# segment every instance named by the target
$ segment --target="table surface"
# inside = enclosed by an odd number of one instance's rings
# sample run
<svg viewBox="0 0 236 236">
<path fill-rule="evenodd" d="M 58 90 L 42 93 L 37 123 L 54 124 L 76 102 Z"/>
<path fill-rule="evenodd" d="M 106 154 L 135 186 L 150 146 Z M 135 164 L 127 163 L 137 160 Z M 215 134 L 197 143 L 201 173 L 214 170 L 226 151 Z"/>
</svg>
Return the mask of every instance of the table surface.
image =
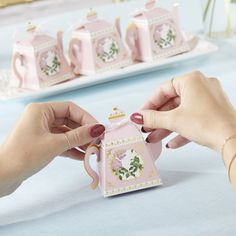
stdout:
<svg viewBox="0 0 236 236">
<path fill-rule="evenodd" d="M 236 231 L 236 206 L 235 196 L 227 179 L 226 171 L 219 155 L 210 150 L 192 143 L 178 150 L 163 150 L 161 157 L 156 163 L 163 181 L 164 186 L 104 199 L 99 190 L 90 190 L 90 179 L 85 172 L 82 163 L 59 157 L 45 169 L 28 180 L 13 194 L 0 200 L 0 234 L 5 236 L 12 235 L 107 235 L 189 235 L 234 235 Z M 175 75 L 180 75 L 197 68 L 210 76 L 218 77 L 234 105 L 236 105 L 236 95 L 235 91 L 236 81 L 236 56 L 236 39 L 227 39 L 214 41 L 219 47 L 219 51 L 213 55 L 200 59 L 183 63 L 167 69 L 83 89 L 43 99 L 37 101 L 56 101 L 71 100 L 89 111 L 101 122 L 107 122 L 106 117 L 113 106 L 118 106 L 130 114 L 136 110 L 159 84 Z M 10 131 L 23 108 L 27 102 L 0 102 L 0 141 L 2 141 Z M 195 32 L 202 28 L 199 20 L 201 11 L 198 0 L 192 1 L 182 0 L 181 16 L 184 27 Z M 10 26 L 1 29 L 1 48 L 0 64 L 1 68 L 9 65 L 11 56 L 10 47 L 12 42 L 10 36 L 14 27 Z M 127 3 L 124 9 L 117 9 L 117 13 L 122 12 L 123 17 L 127 17 L 130 10 L 134 8 L 134 3 Z M 103 13 L 112 16 L 112 10 L 111 6 L 99 8 Z M 57 16 L 59 24 L 63 24 L 69 15 Z M 163 1 L 159 4 L 168 5 L 171 1 Z M 72 12 L 70 16 L 75 16 L 78 12 Z M 138 6 L 141 1 L 135 1 Z"/>
<path fill-rule="evenodd" d="M 94 0 L 81 1 L 75 0 L 57 0 L 57 4 L 55 4 L 55 1 L 51 0 L 39 0 L 26 4 L 18 4 L 16 5 L 3 8 L 0 8 L 0 26 L 12 24 L 22 21 L 22 22 L 47 16 L 55 14 L 61 14 L 70 11 L 74 9 L 82 9 L 88 7 L 90 7 L 96 5 L 104 5 L 112 2 L 110 1 L 112 0 L 98 0 L 100 1 Z M 27 14 L 24 13 L 27 12 Z"/>
</svg>

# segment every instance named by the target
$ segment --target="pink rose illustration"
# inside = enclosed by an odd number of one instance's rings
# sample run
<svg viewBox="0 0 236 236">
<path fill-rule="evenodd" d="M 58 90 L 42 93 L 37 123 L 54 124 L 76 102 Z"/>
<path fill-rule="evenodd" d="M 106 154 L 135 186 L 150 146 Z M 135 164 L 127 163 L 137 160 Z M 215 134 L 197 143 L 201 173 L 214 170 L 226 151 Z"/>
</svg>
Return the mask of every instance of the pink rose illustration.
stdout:
<svg viewBox="0 0 236 236">
<path fill-rule="evenodd" d="M 42 69 L 46 67 L 46 62 L 45 58 L 42 58 L 42 59 L 40 63 Z"/>
<path fill-rule="evenodd" d="M 161 27 L 157 27 L 154 34 L 154 40 L 157 41 L 160 39 L 160 30 L 159 32 L 160 28 Z"/>
<path fill-rule="evenodd" d="M 103 54 L 103 48 L 101 44 L 99 44 L 97 50 L 97 54 L 99 55 Z"/>
<path fill-rule="evenodd" d="M 114 171 L 118 171 L 122 166 L 122 164 L 120 160 L 116 159 L 115 158 L 112 162 L 112 168 Z"/>
</svg>

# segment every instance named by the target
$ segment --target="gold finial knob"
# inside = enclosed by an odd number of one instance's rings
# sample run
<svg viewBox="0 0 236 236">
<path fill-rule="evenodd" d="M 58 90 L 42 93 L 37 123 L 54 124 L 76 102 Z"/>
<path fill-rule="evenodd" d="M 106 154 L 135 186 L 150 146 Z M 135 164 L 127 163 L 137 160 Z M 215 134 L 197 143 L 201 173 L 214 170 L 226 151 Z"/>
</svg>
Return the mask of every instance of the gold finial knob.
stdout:
<svg viewBox="0 0 236 236">
<path fill-rule="evenodd" d="M 88 20 L 92 20 L 97 18 L 97 12 L 92 8 L 90 8 L 89 12 L 87 14 L 87 18 Z"/>
<path fill-rule="evenodd" d="M 146 4 L 145 5 L 146 9 L 149 9 L 147 10 L 152 9 L 155 7 L 156 1 L 157 0 L 147 0 Z"/>
<path fill-rule="evenodd" d="M 125 113 L 116 107 L 115 106 L 112 110 L 112 111 L 109 116 L 108 119 L 110 120 L 118 118 L 125 117 Z"/>
<path fill-rule="evenodd" d="M 31 23 L 33 22 L 28 22 L 27 31 L 30 32 L 34 32 L 35 31 L 37 27 L 33 24 Z"/>
</svg>

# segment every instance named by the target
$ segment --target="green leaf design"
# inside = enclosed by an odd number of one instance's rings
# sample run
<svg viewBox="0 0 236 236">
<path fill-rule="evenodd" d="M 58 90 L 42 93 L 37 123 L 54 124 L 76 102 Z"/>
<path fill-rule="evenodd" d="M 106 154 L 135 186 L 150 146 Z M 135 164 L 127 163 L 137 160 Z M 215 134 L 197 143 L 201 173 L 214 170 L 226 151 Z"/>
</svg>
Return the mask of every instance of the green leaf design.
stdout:
<svg viewBox="0 0 236 236">
<path fill-rule="evenodd" d="M 142 171 L 144 167 L 139 156 L 137 155 L 130 160 L 130 165 L 129 169 L 122 167 L 117 170 L 112 170 L 117 177 L 122 181 L 122 180 L 126 180 L 130 177 L 136 178 L 137 176 L 137 172 Z M 134 151 L 135 150 L 131 149 L 131 152 L 134 153 Z"/>
<path fill-rule="evenodd" d="M 98 54 L 98 57 L 104 62 L 108 61 L 112 59 L 116 59 L 114 57 L 117 53 L 118 55 L 119 49 L 119 48 L 116 42 L 112 39 L 113 40 L 111 46 L 109 50 L 109 53 L 108 53 L 104 51 L 100 54 Z"/>
<path fill-rule="evenodd" d="M 168 32 L 167 33 L 165 38 L 162 37 L 159 39 L 159 43 L 156 39 L 155 43 L 157 43 L 157 45 L 161 48 L 163 48 L 169 45 L 171 46 L 171 42 L 174 41 L 175 41 L 176 37 L 176 35 L 173 29 L 169 28 Z"/>
<path fill-rule="evenodd" d="M 57 72 L 59 67 L 61 66 L 61 61 L 60 63 L 59 59 L 57 55 L 54 55 L 52 62 L 52 66 L 47 65 L 43 68 L 42 69 L 44 73 L 48 76 L 52 75 L 52 74 Z"/>
</svg>

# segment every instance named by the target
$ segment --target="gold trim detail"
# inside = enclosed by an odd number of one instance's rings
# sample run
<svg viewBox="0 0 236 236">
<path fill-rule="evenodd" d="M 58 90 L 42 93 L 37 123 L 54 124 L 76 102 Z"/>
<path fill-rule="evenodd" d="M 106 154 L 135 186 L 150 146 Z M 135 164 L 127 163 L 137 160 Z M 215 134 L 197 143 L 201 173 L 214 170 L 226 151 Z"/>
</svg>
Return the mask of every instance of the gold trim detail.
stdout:
<svg viewBox="0 0 236 236">
<path fill-rule="evenodd" d="M 115 141 L 105 143 L 105 148 L 111 148 L 125 145 L 126 144 L 130 144 L 138 142 L 143 142 L 144 140 L 142 136 L 138 136 L 136 137 L 129 137 L 124 139 L 114 140 Z"/>
<path fill-rule="evenodd" d="M 32 24 L 32 22 L 28 22 L 27 31 L 28 32 L 34 32 L 36 29 L 37 28 L 36 25 Z"/>
<path fill-rule="evenodd" d="M 121 110 L 116 107 L 115 106 L 112 110 L 112 111 L 109 116 L 108 119 L 110 120 L 118 118 L 125 117 L 125 113 L 121 111 Z"/>
<path fill-rule="evenodd" d="M 116 188 L 108 191 L 104 191 L 103 193 L 104 197 L 107 197 L 120 194 L 129 192 L 142 189 L 158 186 L 163 184 L 162 183 L 161 179 L 157 179 L 155 180 L 146 182 L 138 184 L 136 184 L 120 188 Z"/>
<path fill-rule="evenodd" d="M 12 5 L 20 4 L 25 3 L 30 3 L 36 0 L 0 0 L 0 7 L 6 7 Z"/>
</svg>

